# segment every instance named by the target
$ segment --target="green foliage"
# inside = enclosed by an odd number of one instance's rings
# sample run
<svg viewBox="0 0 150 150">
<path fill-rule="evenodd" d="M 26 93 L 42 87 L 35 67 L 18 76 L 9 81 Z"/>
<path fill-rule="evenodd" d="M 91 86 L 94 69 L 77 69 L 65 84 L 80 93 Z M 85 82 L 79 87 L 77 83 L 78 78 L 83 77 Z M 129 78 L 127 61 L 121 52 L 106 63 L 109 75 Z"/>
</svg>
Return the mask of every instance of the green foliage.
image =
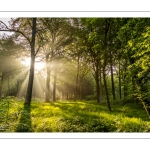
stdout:
<svg viewBox="0 0 150 150">
<path fill-rule="evenodd" d="M 130 64 L 128 66 L 129 71 L 128 72 L 128 77 L 132 78 L 132 82 L 133 92 L 132 96 L 137 99 L 145 103 L 147 102 L 145 101 L 149 101 L 149 81 L 150 77 L 149 73 L 150 69 L 149 57 L 150 53 L 149 48 L 150 42 L 149 44 L 150 35 L 149 37 L 150 30 L 149 26 L 150 20 L 149 18 L 131 18 L 124 24 L 118 33 L 118 34 L 121 38 L 120 39 L 122 43 L 122 46 L 125 50 Z M 146 104 L 146 105 L 147 111 L 149 106 L 149 105 Z"/>
<path fill-rule="evenodd" d="M 29 124 L 22 123 L 16 124 L 17 127 L 15 128 L 15 132 L 31 132 L 32 131 L 28 125 Z"/>
<path fill-rule="evenodd" d="M 140 104 L 130 103 L 123 104 L 119 101 L 115 101 L 112 105 L 113 111 L 109 112 L 107 111 L 106 102 L 104 102 L 100 105 L 97 105 L 96 101 L 91 100 L 87 101 L 79 101 L 75 102 L 71 101 L 62 101 L 54 103 L 44 103 L 38 100 L 39 101 L 33 100 L 31 107 L 23 106 L 23 101 L 8 98 L 0 101 L 0 111 L 1 109 L 0 118 L 0 132 L 150 132 L 150 123 L 147 121 L 149 120 L 144 110 Z M 9 103 L 9 108 L 7 107 Z"/>
<path fill-rule="evenodd" d="M 95 100 L 96 98 L 96 96 L 94 95 L 87 95 L 85 99 L 88 100 Z"/>
</svg>

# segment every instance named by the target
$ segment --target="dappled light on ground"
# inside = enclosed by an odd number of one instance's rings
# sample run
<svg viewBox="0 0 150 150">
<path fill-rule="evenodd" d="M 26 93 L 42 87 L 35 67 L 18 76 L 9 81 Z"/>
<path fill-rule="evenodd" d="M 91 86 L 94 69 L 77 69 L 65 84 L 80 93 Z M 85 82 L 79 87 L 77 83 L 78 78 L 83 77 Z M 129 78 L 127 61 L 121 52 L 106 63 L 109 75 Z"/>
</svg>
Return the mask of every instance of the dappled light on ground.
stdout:
<svg viewBox="0 0 150 150">
<path fill-rule="evenodd" d="M 142 113 L 137 116 L 132 111 L 129 107 L 128 111 L 123 107 L 119 107 L 116 105 L 113 106 L 113 110 L 110 114 L 107 109 L 106 104 L 97 105 L 95 101 L 76 101 L 78 102 L 70 101 L 63 101 L 52 103 L 45 103 L 41 100 L 42 101 L 33 100 L 32 105 L 29 107 L 23 105 L 23 101 L 16 99 L 17 100 L 10 99 L 10 100 L 6 99 L 0 102 L 1 113 L 0 116 L 1 120 L 0 121 L 0 127 L 5 129 L 0 132 L 150 132 L 150 125 L 149 120 L 143 109 L 138 109 L 138 111 Z M 142 116 L 146 118 L 142 121 Z M 7 106 L 9 101 L 9 107 Z M 134 109 L 137 110 L 136 106 Z M 133 107 L 135 105 L 131 104 Z M 133 117 L 128 117 L 131 116 Z"/>
</svg>

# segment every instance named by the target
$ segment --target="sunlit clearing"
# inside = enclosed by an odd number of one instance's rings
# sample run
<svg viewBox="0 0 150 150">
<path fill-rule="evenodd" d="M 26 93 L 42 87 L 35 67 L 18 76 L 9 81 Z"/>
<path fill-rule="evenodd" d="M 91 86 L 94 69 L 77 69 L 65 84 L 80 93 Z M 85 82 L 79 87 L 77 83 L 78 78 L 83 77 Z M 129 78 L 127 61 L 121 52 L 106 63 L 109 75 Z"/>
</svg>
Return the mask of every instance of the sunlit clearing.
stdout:
<svg viewBox="0 0 150 150">
<path fill-rule="evenodd" d="M 45 66 L 45 63 L 43 62 L 38 62 L 40 61 L 36 59 L 35 62 L 35 70 L 38 71 L 42 70 Z M 22 62 L 22 64 L 26 66 L 28 68 L 30 68 L 30 63 L 31 59 L 29 58 L 25 58 Z"/>
</svg>

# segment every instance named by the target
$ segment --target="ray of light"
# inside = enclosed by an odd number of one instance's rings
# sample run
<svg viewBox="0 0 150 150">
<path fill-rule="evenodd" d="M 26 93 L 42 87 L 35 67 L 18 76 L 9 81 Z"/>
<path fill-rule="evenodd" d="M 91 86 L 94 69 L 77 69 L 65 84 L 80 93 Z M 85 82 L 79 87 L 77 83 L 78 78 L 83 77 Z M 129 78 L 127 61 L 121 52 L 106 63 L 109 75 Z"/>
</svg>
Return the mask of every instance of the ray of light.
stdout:
<svg viewBox="0 0 150 150">
<path fill-rule="evenodd" d="M 45 98 L 44 97 L 44 90 L 43 83 L 41 82 L 43 82 L 39 75 L 37 74 L 35 74 L 34 82 L 33 89 L 33 97 Z"/>
<path fill-rule="evenodd" d="M 18 99 L 19 98 L 25 97 L 26 92 L 25 92 L 27 88 L 28 79 L 29 75 L 29 73 L 28 73 L 25 78 L 23 82 L 24 83 L 22 83 L 17 95 L 18 95 Z"/>
</svg>

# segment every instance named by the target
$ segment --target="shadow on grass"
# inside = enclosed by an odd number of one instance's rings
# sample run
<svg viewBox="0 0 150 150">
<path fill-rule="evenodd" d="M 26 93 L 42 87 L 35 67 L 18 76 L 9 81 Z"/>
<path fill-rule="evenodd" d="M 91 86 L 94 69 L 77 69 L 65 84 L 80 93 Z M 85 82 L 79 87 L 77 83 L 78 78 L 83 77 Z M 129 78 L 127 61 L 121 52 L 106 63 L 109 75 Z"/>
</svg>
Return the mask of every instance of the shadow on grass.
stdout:
<svg viewBox="0 0 150 150">
<path fill-rule="evenodd" d="M 64 104 L 58 103 L 54 103 L 56 104 L 51 104 L 54 106 L 60 108 L 60 110 L 64 113 L 62 114 L 63 118 L 61 121 L 65 122 L 62 128 L 61 132 L 114 132 L 116 131 L 116 127 L 111 125 L 115 123 L 115 121 L 111 120 L 107 120 L 103 117 L 100 117 L 96 112 L 101 108 L 93 108 L 97 106 L 93 105 L 91 108 L 89 104 L 83 103 L 79 103 L 81 104 L 75 103 L 62 103 Z M 60 123 L 61 125 L 61 122 Z"/>
<path fill-rule="evenodd" d="M 24 107 L 22 111 L 20 116 L 19 123 L 17 125 L 15 132 L 32 132 L 32 126 L 31 117 L 30 112 L 31 114 L 31 110 L 30 106 L 28 106 L 24 105 Z"/>
<path fill-rule="evenodd" d="M 126 111 L 126 107 L 124 108 L 125 110 L 121 110 L 120 115 L 118 115 L 118 113 L 116 109 L 112 112 L 107 112 L 105 107 L 104 106 L 100 106 L 83 103 L 77 104 L 79 103 L 62 103 L 64 104 L 58 103 L 54 103 L 56 104 L 51 104 L 55 107 L 61 108 L 60 109 L 63 117 L 62 120 L 57 124 L 61 124 L 61 121 L 65 122 L 64 123 L 64 124 L 61 128 L 61 132 L 138 132 L 149 131 L 149 129 L 146 124 L 143 123 L 139 120 L 135 118 L 132 119 L 132 117 L 126 118 L 130 113 L 134 116 L 135 114 L 130 112 L 130 110 L 128 113 L 128 108 Z"/>
</svg>

